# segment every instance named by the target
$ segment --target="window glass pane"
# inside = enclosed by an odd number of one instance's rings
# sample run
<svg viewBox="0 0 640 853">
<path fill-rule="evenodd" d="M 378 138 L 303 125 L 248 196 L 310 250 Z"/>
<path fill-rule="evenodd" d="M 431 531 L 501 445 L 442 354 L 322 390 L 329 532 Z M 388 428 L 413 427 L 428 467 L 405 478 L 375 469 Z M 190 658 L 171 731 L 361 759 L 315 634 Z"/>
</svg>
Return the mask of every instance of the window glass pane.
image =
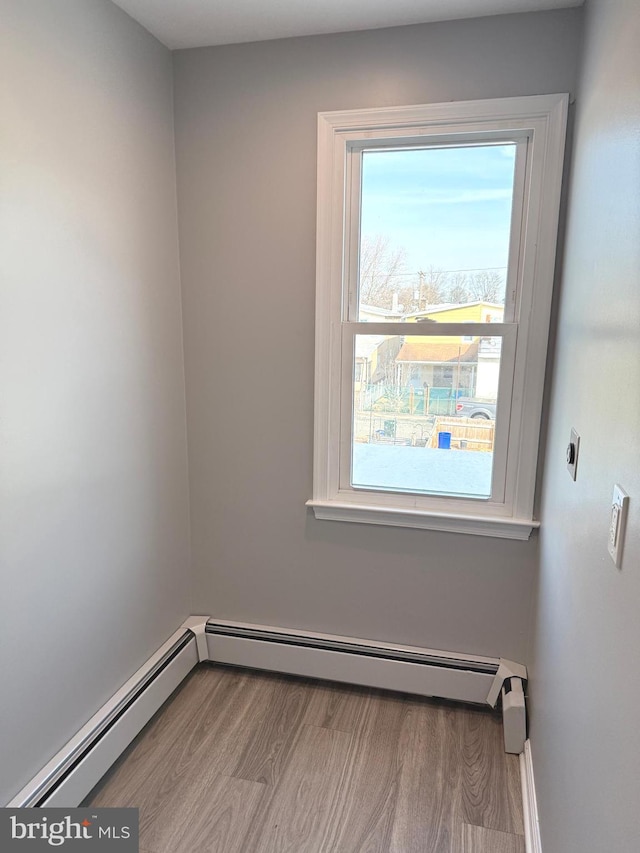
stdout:
<svg viewBox="0 0 640 853">
<path fill-rule="evenodd" d="M 490 497 L 492 473 L 501 340 L 494 337 L 483 338 L 357 335 L 355 339 L 355 357 L 352 417 L 352 461 L 351 484 L 354 488 L 373 489 L 485 499 Z"/>
<path fill-rule="evenodd" d="M 516 150 L 515 142 L 436 148 L 364 151 L 362 155 L 361 216 L 358 321 L 479 322 L 501 322 L 503 318 L 509 247 Z"/>
</svg>

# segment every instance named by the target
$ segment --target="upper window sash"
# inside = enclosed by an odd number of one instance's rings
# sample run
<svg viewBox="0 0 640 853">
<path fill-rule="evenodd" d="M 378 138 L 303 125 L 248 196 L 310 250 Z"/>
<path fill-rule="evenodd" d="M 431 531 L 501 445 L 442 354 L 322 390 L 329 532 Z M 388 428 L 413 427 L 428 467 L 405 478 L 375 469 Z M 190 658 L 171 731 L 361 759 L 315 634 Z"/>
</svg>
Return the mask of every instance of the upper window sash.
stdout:
<svg viewBox="0 0 640 853">
<path fill-rule="evenodd" d="M 523 254 L 521 243 L 524 236 L 524 213 L 528 180 L 527 168 L 531 161 L 527 154 L 533 137 L 530 130 L 513 131 L 509 133 L 490 131 L 474 134 L 464 134 L 464 142 L 459 133 L 455 136 L 423 135 L 428 132 L 421 128 L 416 130 L 415 144 L 411 146 L 404 145 L 396 136 L 389 140 L 387 145 L 382 145 L 380 138 L 367 137 L 356 142 L 351 137 L 345 148 L 345 173 L 343 283 L 341 314 L 342 319 L 349 322 L 357 322 L 359 317 L 359 270 L 361 227 L 362 183 L 362 153 L 369 151 L 454 148 L 471 147 L 484 144 L 514 144 L 516 148 L 508 261 L 505 287 L 504 322 L 518 322 L 522 273 L 524 268 L 520 262 Z"/>
</svg>

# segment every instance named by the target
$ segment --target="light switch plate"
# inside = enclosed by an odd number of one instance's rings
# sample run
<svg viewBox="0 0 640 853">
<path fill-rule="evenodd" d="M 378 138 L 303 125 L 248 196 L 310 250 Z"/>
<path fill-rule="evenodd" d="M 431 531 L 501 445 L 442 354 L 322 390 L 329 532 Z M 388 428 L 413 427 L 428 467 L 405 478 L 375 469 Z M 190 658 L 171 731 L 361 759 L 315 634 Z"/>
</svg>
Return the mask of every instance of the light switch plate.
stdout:
<svg viewBox="0 0 640 853">
<path fill-rule="evenodd" d="M 616 483 L 613 492 L 608 539 L 608 551 L 613 561 L 617 567 L 621 567 L 624 539 L 629 502 L 629 498 L 625 491 Z"/>
<path fill-rule="evenodd" d="M 580 438 L 576 430 L 572 428 L 571 431 L 570 441 L 567 450 L 566 458 L 567 460 L 567 468 L 573 480 L 576 481 Z"/>
</svg>

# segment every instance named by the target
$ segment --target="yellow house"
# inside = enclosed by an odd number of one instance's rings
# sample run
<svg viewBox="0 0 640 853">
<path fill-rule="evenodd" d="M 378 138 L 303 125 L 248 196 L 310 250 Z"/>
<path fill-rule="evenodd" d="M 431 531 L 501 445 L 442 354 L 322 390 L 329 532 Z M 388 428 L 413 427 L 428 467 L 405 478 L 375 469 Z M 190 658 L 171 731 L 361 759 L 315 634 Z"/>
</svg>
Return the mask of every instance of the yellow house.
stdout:
<svg viewBox="0 0 640 853">
<path fill-rule="evenodd" d="M 478 396 L 494 398 L 497 392 L 500 347 L 491 343 L 491 336 L 481 337 L 472 335 L 423 337 L 406 335 L 396 357 L 399 386 L 408 386 L 417 390 L 427 388 L 448 389 L 452 396 Z M 421 312 L 406 316 L 404 322 L 427 323 L 484 323 L 501 322 L 505 311 L 502 305 L 481 301 L 457 305 L 450 304 L 433 306 Z"/>
<path fill-rule="evenodd" d="M 504 314 L 504 305 L 480 301 L 461 304 L 447 304 L 431 306 L 423 311 L 407 315 L 403 318 L 403 322 L 408 322 L 471 323 L 483 323 L 502 322 Z M 451 337 L 432 338 L 432 342 L 451 342 Z M 424 340 L 418 337 L 417 341 Z M 408 336 L 405 340 L 409 340 Z"/>
</svg>

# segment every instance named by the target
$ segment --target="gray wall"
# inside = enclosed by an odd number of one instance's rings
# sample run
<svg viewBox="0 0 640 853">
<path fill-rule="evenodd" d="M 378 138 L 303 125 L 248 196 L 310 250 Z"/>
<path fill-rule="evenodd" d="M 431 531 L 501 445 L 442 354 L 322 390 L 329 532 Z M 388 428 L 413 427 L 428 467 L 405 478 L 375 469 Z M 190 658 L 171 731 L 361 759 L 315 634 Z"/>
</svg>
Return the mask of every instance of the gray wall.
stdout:
<svg viewBox="0 0 640 853">
<path fill-rule="evenodd" d="M 188 535 L 184 398 L 173 147 L 171 54 L 115 6 L 102 0 L 0 0 L 0 117 L 2 140 L 0 207 L 0 538 L 2 563 L 0 637 L 1 718 L 0 803 L 6 802 L 178 626 L 188 612 Z"/>
<path fill-rule="evenodd" d="M 183 51 L 174 53 L 179 210 L 189 433 L 194 587 L 192 610 L 225 618 L 522 659 L 525 653 L 531 594 L 537 562 L 537 539 L 528 543 L 315 520 L 304 504 L 311 497 L 316 175 L 316 113 L 327 110 L 570 91 L 574 88 L 581 18 L 579 9 L 560 12 L 497 17 L 394 29 Z"/>
<path fill-rule="evenodd" d="M 541 558 L 532 676 L 532 750 L 539 802 L 544 853 L 637 853 L 640 843 L 640 728 L 639 724 L 640 578 L 640 145 L 640 7 L 636 0 L 589 0 L 582 75 L 579 84 L 568 223 L 542 509 Z M 611 562 L 606 549 L 610 500 L 616 481 L 631 495 L 630 514 L 624 561 L 620 570 Z M 582 436 L 577 482 L 570 481 L 564 465 L 564 451 L 573 425 Z"/>
</svg>

